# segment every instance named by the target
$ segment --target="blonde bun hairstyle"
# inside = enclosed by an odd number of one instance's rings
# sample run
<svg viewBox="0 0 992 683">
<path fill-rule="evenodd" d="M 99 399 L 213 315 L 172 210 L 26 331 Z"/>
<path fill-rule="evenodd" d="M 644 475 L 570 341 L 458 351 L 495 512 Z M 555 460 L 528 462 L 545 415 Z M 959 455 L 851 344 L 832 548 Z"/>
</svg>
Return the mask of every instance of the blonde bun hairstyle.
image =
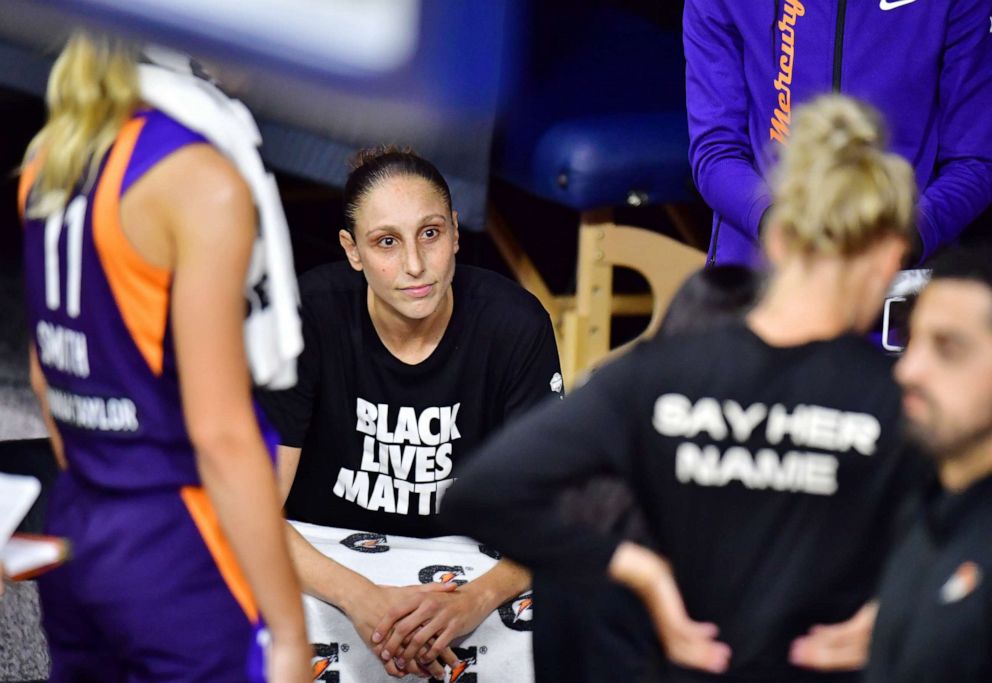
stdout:
<svg viewBox="0 0 992 683">
<path fill-rule="evenodd" d="M 867 105 L 843 95 L 827 95 L 815 99 L 797 110 L 791 139 L 783 154 L 774 179 L 774 201 L 768 223 L 781 232 L 788 248 L 804 253 L 849 256 L 859 253 L 882 237 L 893 234 L 910 240 L 913 234 L 917 191 L 913 169 L 902 157 L 884 151 L 885 131 L 880 113 Z"/>
<path fill-rule="evenodd" d="M 72 192 L 81 182 L 87 185 L 95 181 L 103 157 L 113 143 L 121 128 L 141 101 L 137 70 L 138 50 L 125 41 L 107 36 L 94 36 L 78 32 L 71 36 L 54 65 L 48 81 L 46 96 L 48 115 L 46 124 L 30 143 L 25 158 L 25 165 L 33 158 L 38 157 L 39 165 L 26 215 L 35 218 L 43 218 L 61 209 Z"/>
</svg>

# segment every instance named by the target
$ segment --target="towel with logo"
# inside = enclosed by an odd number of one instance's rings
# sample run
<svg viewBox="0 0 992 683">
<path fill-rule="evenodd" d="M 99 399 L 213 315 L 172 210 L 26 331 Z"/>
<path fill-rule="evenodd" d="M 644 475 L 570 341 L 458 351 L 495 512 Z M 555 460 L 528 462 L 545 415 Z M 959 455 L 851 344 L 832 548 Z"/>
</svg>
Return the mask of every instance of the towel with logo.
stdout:
<svg viewBox="0 0 992 683">
<path fill-rule="evenodd" d="M 452 581 L 459 584 L 476 579 L 497 564 L 498 553 L 465 537 L 447 537 L 424 539 L 364 532 L 292 522 L 296 529 L 323 554 L 378 584 L 399 586 Z M 448 668 L 447 679 L 453 683 L 494 683 L 508 681 L 527 683 L 534 681 L 531 632 L 533 611 L 532 597 L 529 591 L 503 605 L 486 618 L 474 632 L 455 642 L 453 649 L 462 662 L 453 670 Z M 304 603 L 308 634 L 314 647 L 314 680 L 341 683 L 391 683 L 396 680 L 387 675 L 380 660 L 369 650 L 343 612 L 333 606 L 306 595 Z"/>
</svg>

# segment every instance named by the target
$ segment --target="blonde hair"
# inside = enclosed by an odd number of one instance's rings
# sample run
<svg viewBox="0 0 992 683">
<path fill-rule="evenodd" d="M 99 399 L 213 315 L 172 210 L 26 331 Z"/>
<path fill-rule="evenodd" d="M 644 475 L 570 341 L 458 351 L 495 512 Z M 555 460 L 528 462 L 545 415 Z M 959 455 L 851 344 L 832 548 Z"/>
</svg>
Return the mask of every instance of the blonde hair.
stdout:
<svg viewBox="0 0 992 683">
<path fill-rule="evenodd" d="M 33 217 L 44 217 L 62 208 L 73 189 L 83 180 L 87 187 L 95 180 L 103 157 L 112 145 L 121 128 L 140 101 L 136 49 L 121 39 L 77 33 L 71 37 L 54 65 L 48 82 L 46 96 L 48 119 L 41 131 L 32 139 L 25 156 L 25 165 L 36 156 L 40 165 L 34 183 L 27 215 Z"/>
<path fill-rule="evenodd" d="M 914 226 L 917 189 L 913 169 L 902 157 L 884 151 L 884 125 L 877 111 L 865 104 L 843 95 L 826 95 L 815 99 L 796 111 L 792 138 L 782 157 L 774 182 L 774 202 L 769 222 L 780 230 L 790 248 L 809 254 L 852 255 L 859 253 L 883 236 L 895 234 L 910 239 Z"/>
</svg>

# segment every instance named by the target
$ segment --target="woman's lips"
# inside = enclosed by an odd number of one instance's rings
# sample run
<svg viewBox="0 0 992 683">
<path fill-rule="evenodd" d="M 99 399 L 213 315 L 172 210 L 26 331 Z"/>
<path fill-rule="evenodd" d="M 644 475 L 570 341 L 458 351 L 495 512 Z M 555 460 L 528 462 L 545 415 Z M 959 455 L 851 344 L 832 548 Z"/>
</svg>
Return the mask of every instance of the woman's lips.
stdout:
<svg viewBox="0 0 992 683">
<path fill-rule="evenodd" d="M 433 285 L 426 285 L 403 288 L 402 291 L 413 298 L 417 298 L 418 299 L 427 297 L 432 292 Z"/>
</svg>

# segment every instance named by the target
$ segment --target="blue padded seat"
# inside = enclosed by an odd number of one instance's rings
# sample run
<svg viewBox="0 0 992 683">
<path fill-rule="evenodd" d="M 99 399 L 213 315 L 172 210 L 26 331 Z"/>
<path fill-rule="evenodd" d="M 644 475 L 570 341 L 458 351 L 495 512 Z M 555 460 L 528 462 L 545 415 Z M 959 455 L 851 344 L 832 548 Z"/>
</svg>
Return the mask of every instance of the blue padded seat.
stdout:
<svg viewBox="0 0 992 683">
<path fill-rule="evenodd" d="M 527 70 L 530 78 L 519 86 L 499 119 L 493 155 L 493 174 L 530 193 L 580 211 L 629 203 L 659 203 L 688 200 L 693 197 L 688 151 L 688 136 L 684 97 L 684 62 L 680 37 L 675 30 L 663 30 L 647 20 L 614 8 L 598 6 L 556 16 L 552 31 Z"/>
<path fill-rule="evenodd" d="M 653 113 L 607 114 L 563 120 L 550 126 L 536 142 L 528 169 L 521 169 L 515 183 L 534 194 L 580 211 L 628 202 L 669 202 L 689 199 L 688 140 L 683 130 L 687 123 L 682 112 L 658 112 Z"/>
</svg>

